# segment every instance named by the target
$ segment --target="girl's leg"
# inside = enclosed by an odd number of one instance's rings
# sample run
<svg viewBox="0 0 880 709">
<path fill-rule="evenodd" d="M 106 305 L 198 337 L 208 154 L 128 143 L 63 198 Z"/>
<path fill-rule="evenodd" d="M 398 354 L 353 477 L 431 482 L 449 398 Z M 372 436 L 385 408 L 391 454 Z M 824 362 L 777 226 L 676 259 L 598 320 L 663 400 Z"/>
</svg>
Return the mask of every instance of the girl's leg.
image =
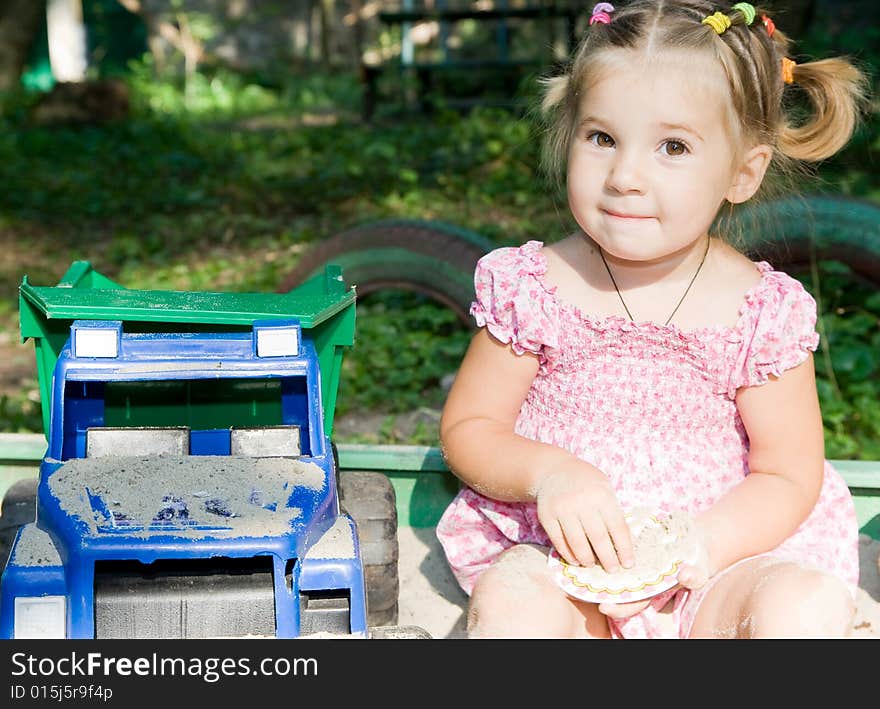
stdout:
<svg viewBox="0 0 880 709">
<path fill-rule="evenodd" d="M 846 637 L 850 633 L 854 611 L 854 601 L 845 584 L 837 578 L 818 570 L 803 567 L 795 563 L 760 557 L 743 563 L 725 573 L 705 595 L 696 614 L 690 633 L 691 638 L 815 638 Z"/>
<path fill-rule="evenodd" d="M 468 638 L 610 638 L 606 617 L 600 614 L 596 605 L 578 601 L 567 596 L 553 579 L 547 565 L 547 548 L 522 544 L 507 549 L 478 579 L 472 592 L 468 614 Z"/>
</svg>

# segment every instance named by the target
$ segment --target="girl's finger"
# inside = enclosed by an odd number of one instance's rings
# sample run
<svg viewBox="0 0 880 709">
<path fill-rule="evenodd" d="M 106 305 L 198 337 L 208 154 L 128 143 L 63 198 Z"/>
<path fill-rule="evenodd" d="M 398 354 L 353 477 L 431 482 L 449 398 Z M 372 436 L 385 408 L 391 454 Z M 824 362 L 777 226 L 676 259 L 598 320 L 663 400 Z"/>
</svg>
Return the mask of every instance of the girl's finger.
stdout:
<svg viewBox="0 0 880 709">
<path fill-rule="evenodd" d="M 650 599 L 631 603 L 616 604 L 604 603 L 599 604 L 598 608 L 601 613 L 609 617 L 617 619 L 627 618 L 636 614 L 644 610 L 650 603 Z"/>
<path fill-rule="evenodd" d="M 573 562 L 585 567 L 590 567 L 595 564 L 596 558 L 588 540 L 587 534 L 580 521 L 575 516 L 574 518 L 561 520 L 560 525 L 562 528 L 566 543 L 573 553 L 575 561 Z"/>
<path fill-rule="evenodd" d="M 553 522 L 545 526 L 545 530 L 552 545 L 560 556 L 566 561 L 571 564 L 578 564 L 578 561 L 566 542 L 562 529 L 558 521 L 554 520 Z"/>
<path fill-rule="evenodd" d="M 631 568 L 634 563 L 634 551 L 631 532 L 621 508 L 617 506 L 612 511 L 608 511 L 605 520 L 614 547 L 616 551 L 619 562 L 624 568 Z"/>
<path fill-rule="evenodd" d="M 604 521 L 600 515 L 594 515 L 588 520 L 581 520 L 588 537 L 594 553 L 605 570 L 609 573 L 613 573 L 619 570 L 619 561 Z"/>
</svg>

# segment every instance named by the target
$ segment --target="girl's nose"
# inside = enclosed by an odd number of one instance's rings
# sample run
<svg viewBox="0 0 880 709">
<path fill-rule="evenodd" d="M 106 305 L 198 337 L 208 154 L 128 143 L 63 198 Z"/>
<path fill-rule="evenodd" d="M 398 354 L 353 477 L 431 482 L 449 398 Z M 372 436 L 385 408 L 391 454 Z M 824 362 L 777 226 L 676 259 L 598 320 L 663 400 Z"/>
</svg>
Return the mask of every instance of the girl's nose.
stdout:
<svg viewBox="0 0 880 709">
<path fill-rule="evenodd" d="M 632 153 L 628 153 L 622 150 L 616 150 L 614 159 L 609 166 L 609 171 L 606 178 L 606 187 L 618 193 L 643 193 L 645 189 L 645 176 L 641 165 L 637 156 Z"/>
</svg>

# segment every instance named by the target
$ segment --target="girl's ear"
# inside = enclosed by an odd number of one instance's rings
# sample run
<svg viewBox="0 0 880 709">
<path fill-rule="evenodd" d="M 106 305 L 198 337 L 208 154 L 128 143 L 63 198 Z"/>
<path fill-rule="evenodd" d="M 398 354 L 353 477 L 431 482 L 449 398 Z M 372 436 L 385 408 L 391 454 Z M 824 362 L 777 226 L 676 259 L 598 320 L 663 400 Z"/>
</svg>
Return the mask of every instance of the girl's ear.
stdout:
<svg viewBox="0 0 880 709">
<path fill-rule="evenodd" d="M 748 150 L 743 157 L 738 169 L 735 173 L 726 197 L 729 202 L 736 204 L 744 202 L 751 198 L 757 191 L 761 184 L 772 157 L 772 149 L 769 145 L 759 144 Z"/>
</svg>

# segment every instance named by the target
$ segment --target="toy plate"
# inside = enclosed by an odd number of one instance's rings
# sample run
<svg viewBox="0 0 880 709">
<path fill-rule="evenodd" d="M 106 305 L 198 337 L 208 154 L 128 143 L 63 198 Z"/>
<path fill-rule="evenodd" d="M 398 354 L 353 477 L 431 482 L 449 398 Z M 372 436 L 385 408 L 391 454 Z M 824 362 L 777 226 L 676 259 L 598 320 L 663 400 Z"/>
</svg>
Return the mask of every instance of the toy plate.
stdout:
<svg viewBox="0 0 880 709">
<path fill-rule="evenodd" d="M 674 587 L 678 582 L 678 574 L 682 565 L 694 563 L 695 547 L 687 542 L 683 531 L 673 531 L 663 524 L 670 517 L 664 513 L 638 510 L 626 514 L 634 542 L 644 532 L 651 534 L 657 542 L 654 553 L 656 560 L 648 565 L 642 564 L 610 574 L 599 564 L 589 567 L 569 564 L 552 548 L 547 561 L 556 581 L 565 592 L 578 599 L 594 603 L 630 603 L 650 598 Z"/>
</svg>

